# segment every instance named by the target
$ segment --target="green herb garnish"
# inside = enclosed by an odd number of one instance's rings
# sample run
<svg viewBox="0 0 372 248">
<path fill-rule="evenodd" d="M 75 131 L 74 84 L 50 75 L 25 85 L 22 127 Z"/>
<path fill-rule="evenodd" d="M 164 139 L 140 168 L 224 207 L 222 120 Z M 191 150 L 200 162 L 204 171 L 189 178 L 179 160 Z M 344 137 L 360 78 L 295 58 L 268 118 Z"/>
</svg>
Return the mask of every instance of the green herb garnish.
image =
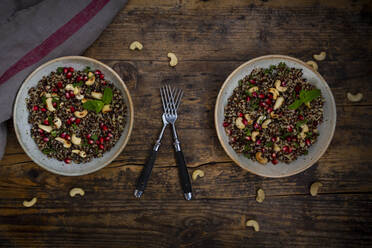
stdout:
<svg viewBox="0 0 372 248">
<path fill-rule="evenodd" d="M 46 148 L 41 151 L 45 154 L 49 154 L 55 151 L 49 148 Z"/>
<path fill-rule="evenodd" d="M 302 125 L 307 123 L 307 120 L 301 120 L 303 121 L 298 121 L 296 124 L 296 129 L 299 129 Z"/>
<path fill-rule="evenodd" d="M 104 105 L 104 103 L 102 101 L 98 100 L 89 100 L 83 104 L 83 108 L 91 111 L 95 111 L 98 114 L 102 109 Z"/>
<path fill-rule="evenodd" d="M 308 103 L 310 102 L 321 95 L 321 91 L 319 89 L 315 89 L 313 90 L 308 91 L 306 90 L 301 90 L 300 94 L 300 98 L 296 100 L 290 105 L 287 107 L 292 110 L 296 110 L 298 108 L 304 103 Z"/>
<path fill-rule="evenodd" d="M 104 104 L 110 104 L 112 100 L 113 96 L 113 93 L 111 88 L 107 87 L 104 90 L 103 99 L 102 99 Z"/>
<path fill-rule="evenodd" d="M 49 117 L 47 118 L 50 125 L 53 123 L 53 120 L 51 116 L 47 116 Z"/>
<path fill-rule="evenodd" d="M 308 150 L 305 150 L 304 153 L 304 155 L 308 155 Z"/>
<path fill-rule="evenodd" d="M 267 142 L 265 144 L 266 147 L 272 147 L 273 146 L 273 142 L 271 141 Z"/>
<path fill-rule="evenodd" d="M 83 71 L 86 73 L 89 73 L 91 69 L 88 65 Z"/>
<path fill-rule="evenodd" d="M 56 137 L 57 135 L 57 131 L 56 130 L 52 130 L 51 132 L 51 136 Z"/>
<path fill-rule="evenodd" d="M 44 95 L 43 94 L 42 99 L 43 104 L 47 105 L 46 104 L 46 96 Z"/>
<path fill-rule="evenodd" d="M 73 129 L 78 129 L 77 125 L 74 123 L 72 125 Z"/>
<path fill-rule="evenodd" d="M 246 127 L 244 131 L 247 136 L 251 136 L 251 130 L 247 128 Z"/>
<path fill-rule="evenodd" d="M 80 82 L 74 82 L 73 85 L 75 87 L 79 87 L 83 86 L 84 82 L 82 81 L 78 81 Z"/>
<path fill-rule="evenodd" d="M 57 73 L 60 74 L 62 74 L 63 70 L 63 67 L 58 67 L 57 69 Z"/>
<path fill-rule="evenodd" d="M 95 141 L 99 138 L 98 137 L 96 134 L 92 134 L 94 135 L 91 135 L 91 139 Z"/>
</svg>

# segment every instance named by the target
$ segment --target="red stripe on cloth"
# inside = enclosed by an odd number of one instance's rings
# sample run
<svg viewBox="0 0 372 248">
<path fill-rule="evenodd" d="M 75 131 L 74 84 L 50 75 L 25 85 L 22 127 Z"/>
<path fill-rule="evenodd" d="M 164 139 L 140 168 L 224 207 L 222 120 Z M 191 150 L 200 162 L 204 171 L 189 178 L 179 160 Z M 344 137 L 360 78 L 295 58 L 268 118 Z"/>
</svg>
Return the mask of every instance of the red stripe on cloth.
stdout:
<svg viewBox="0 0 372 248">
<path fill-rule="evenodd" d="M 88 5 L 65 24 L 46 39 L 38 46 L 33 49 L 25 55 L 19 60 L 5 71 L 0 78 L 0 85 L 22 70 L 29 66 L 30 66 L 39 61 L 70 37 L 95 16 L 110 0 L 92 0 Z"/>
</svg>

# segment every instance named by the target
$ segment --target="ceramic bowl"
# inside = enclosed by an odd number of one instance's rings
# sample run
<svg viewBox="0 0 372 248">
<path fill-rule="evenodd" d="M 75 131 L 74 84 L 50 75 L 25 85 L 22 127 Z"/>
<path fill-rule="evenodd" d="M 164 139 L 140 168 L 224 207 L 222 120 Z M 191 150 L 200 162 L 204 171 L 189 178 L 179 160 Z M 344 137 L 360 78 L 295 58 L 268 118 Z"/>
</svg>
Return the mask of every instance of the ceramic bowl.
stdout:
<svg viewBox="0 0 372 248">
<path fill-rule="evenodd" d="M 221 144 L 225 151 L 234 162 L 244 169 L 258 175 L 266 177 L 287 177 L 301 172 L 311 167 L 324 154 L 332 139 L 335 130 L 336 120 L 336 107 L 333 95 L 328 85 L 322 76 L 308 65 L 302 61 L 291 57 L 280 55 L 268 55 L 253 59 L 245 63 L 240 66 L 230 74 L 222 86 L 218 95 L 215 110 L 215 125 L 218 137 Z M 238 81 L 245 76 L 250 74 L 253 69 L 262 67 L 267 69 L 270 65 L 279 63 L 284 61 L 288 66 L 302 69 L 304 78 L 321 90 L 321 94 L 325 100 L 323 121 L 318 128 L 320 135 L 315 143 L 310 147 L 308 155 L 301 156 L 296 160 L 288 164 L 284 163 L 279 163 L 275 165 L 271 163 L 263 165 L 253 161 L 240 154 L 235 152 L 229 144 L 227 135 L 223 127 L 224 115 L 224 108 L 227 104 L 227 100 L 231 96 L 233 91 L 238 85 Z"/>
<path fill-rule="evenodd" d="M 96 60 L 90 58 L 79 56 L 69 56 L 58 58 L 50 61 L 40 66 L 27 77 L 24 81 L 18 92 L 14 105 L 13 118 L 16 135 L 20 144 L 29 157 L 37 164 L 47 170 L 54 173 L 67 176 L 78 176 L 94 172 L 104 167 L 114 160 L 122 151 L 126 145 L 130 137 L 133 125 L 134 116 L 133 105 L 129 92 L 125 84 L 115 71 L 108 66 Z M 35 142 L 31 137 L 30 132 L 31 126 L 28 122 L 28 118 L 29 114 L 27 109 L 26 100 L 30 88 L 36 86 L 39 80 L 44 76 L 49 75 L 50 71 L 55 71 L 57 67 L 72 67 L 78 70 L 82 70 L 87 66 L 99 70 L 105 74 L 105 78 L 113 83 L 122 92 L 127 109 L 126 125 L 121 137 L 112 149 L 104 154 L 101 158 L 96 158 L 87 163 L 75 164 L 76 163 L 66 164 L 53 158 L 49 158 L 39 150 Z"/>
</svg>

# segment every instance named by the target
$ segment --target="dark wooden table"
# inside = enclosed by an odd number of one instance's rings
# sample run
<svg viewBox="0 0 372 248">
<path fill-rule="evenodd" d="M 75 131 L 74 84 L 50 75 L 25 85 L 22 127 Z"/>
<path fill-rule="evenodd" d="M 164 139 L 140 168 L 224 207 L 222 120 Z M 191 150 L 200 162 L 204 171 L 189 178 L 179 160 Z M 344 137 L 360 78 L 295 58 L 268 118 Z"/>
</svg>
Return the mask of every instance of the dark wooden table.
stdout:
<svg viewBox="0 0 372 248">
<path fill-rule="evenodd" d="M 135 126 L 129 143 L 124 152 L 110 165 L 94 174 L 78 177 L 65 177 L 52 174 L 37 166 L 22 150 L 16 139 L 11 122 L 9 122 L 9 136 L 6 153 L 0 164 L 0 244 L 5 247 L 283 247 L 367 247 L 372 245 L 372 185 L 371 180 L 372 124 L 372 6 L 370 1 L 321 1 L 313 0 L 291 1 L 226 1 L 143 0 L 129 2 L 93 45 L 84 54 L 105 62 L 118 71 L 129 87 L 135 105 Z M 319 63 L 319 70 L 332 89 L 337 103 L 337 127 L 333 141 L 326 153 L 313 167 L 295 176 L 279 179 L 263 178 L 244 171 L 232 162 L 220 146 L 214 127 L 214 104 L 220 87 L 227 76 L 238 66 L 249 59 L 266 54 L 285 54 L 307 61 L 320 51 L 327 51 L 327 59 Z M 178 124 L 179 131 L 190 173 L 197 168 L 205 171 L 205 177 L 193 182 L 195 199 L 189 202 L 184 201 L 181 193 L 170 136 L 167 132 L 144 197 L 140 201 L 133 197 L 134 184 L 162 125 L 160 117 L 161 109 L 158 89 L 165 82 L 184 88 L 186 92 Z M 364 98 L 360 103 L 351 103 L 346 98 L 346 92 L 363 92 Z M 324 183 L 317 197 L 310 196 L 309 187 L 314 180 Z M 74 187 L 82 187 L 86 193 L 84 197 L 71 198 L 68 191 Z M 244 226 L 247 219 L 257 219 L 261 228 L 260 233 Z M 171 50 L 178 56 L 179 64 L 174 68 L 169 67 L 167 55 Z M 261 205 L 255 201 L 255 192 L 259 187 L 266 191 L 266 199 Z M 143 51 L 129 51 L 128 46 L 134 39 L 144 44 Z M 32 208 L 23 208 L 22 201 L 38 197 L 38 203 Z"/>
</svg>

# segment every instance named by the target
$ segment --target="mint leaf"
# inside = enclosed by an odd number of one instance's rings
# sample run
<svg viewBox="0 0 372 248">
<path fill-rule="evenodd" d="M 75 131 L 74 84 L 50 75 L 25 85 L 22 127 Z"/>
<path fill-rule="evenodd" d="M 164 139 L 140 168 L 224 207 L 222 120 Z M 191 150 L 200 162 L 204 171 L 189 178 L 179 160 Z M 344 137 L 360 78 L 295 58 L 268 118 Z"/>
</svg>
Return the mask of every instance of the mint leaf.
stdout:
<svg viewBox="0 0 372 248">
<path fill-rule="evenodd" d="M 88 65 L 84 70 L 85 73 L 88 73 L 91 69 Z"/>
<path fill-rule="evenodd" d="M 43 104 L 47 105 L 46 104 L 46 96 L 44 95 L 43 94 L 42 99 Z"/>
<path fill-rule="evenodd" d="M 94 135 L 91 135 L 91 139 L 95 141 L 99 138 L 98 137 L 96 134 L 92 134 Z"/>
<path fill-rule="evenodd" d="M 302 104 L 303 103 L 301 99 L 297 99 L 299 100 L 295 100 L 292 104 L 288 106 L 289 109 L 294 110 L 300 107 Z"/>
<path fill-rule="evenodd" d="M 49 153 L 53 152 L 55 151 L 49 148 L 46 148 L 41 151 L 45 154 L 51 154 Z"/>
<path fill-rule="evenodd" d="M 296 124 L 296 128 L 299 129 L 302 125 L 307 123 L 307 120 L 301 120 L 303 121 L 298 121 Z"/>
<path fill-rule="evenodd" d="M 251 130 L 247 128 L 245 129 L 245 133 L 247 136 L 251 136 Z"/>
<path fill-rule="evenodd" d="M 304 96 L 302 97 L 301 97 L 301 93 L 300 92 L 300 96 L 302 99 L 304 103 L 310 102 L 315 99 L 321 95 L 321 91 L 318 89 L 313 89 L 315 90 L 306 91 Z"/>
<path fill-rule="evenodd" d="M 56 130 L 52 130 L 51 132 L 51 136 L 56 137 L 57 135 L 57 131 Z"/>
<path fill-rule="evenodd" d="M 101 101 L 97 100 L 89 100 L 83 104 L 83 108 L 91 111 L 95 111 L 98 114 L 102 109 L 104 105 L 105 104 Z"/>
<path fill-rule="evenodd" d="M 107 87 L 104 90 L 103 99 L 103 103 L 106 104 L 110 104 L 112 100 L 113 96 L 113 93 L 111 88 Z"/>
<path fill-rule="evenodd" d="M 63 67 L 58 67 L 57 69 L 57 73 L 60 74 L 63 72 Z"/>
<path fill-rule="evenodd" d="M 83 86 L 84 82 L 82 81 L 78 81 L 80 82 L 74 82 L 73 85 L 75 87 L 79 87 Z"/>
</svg>

